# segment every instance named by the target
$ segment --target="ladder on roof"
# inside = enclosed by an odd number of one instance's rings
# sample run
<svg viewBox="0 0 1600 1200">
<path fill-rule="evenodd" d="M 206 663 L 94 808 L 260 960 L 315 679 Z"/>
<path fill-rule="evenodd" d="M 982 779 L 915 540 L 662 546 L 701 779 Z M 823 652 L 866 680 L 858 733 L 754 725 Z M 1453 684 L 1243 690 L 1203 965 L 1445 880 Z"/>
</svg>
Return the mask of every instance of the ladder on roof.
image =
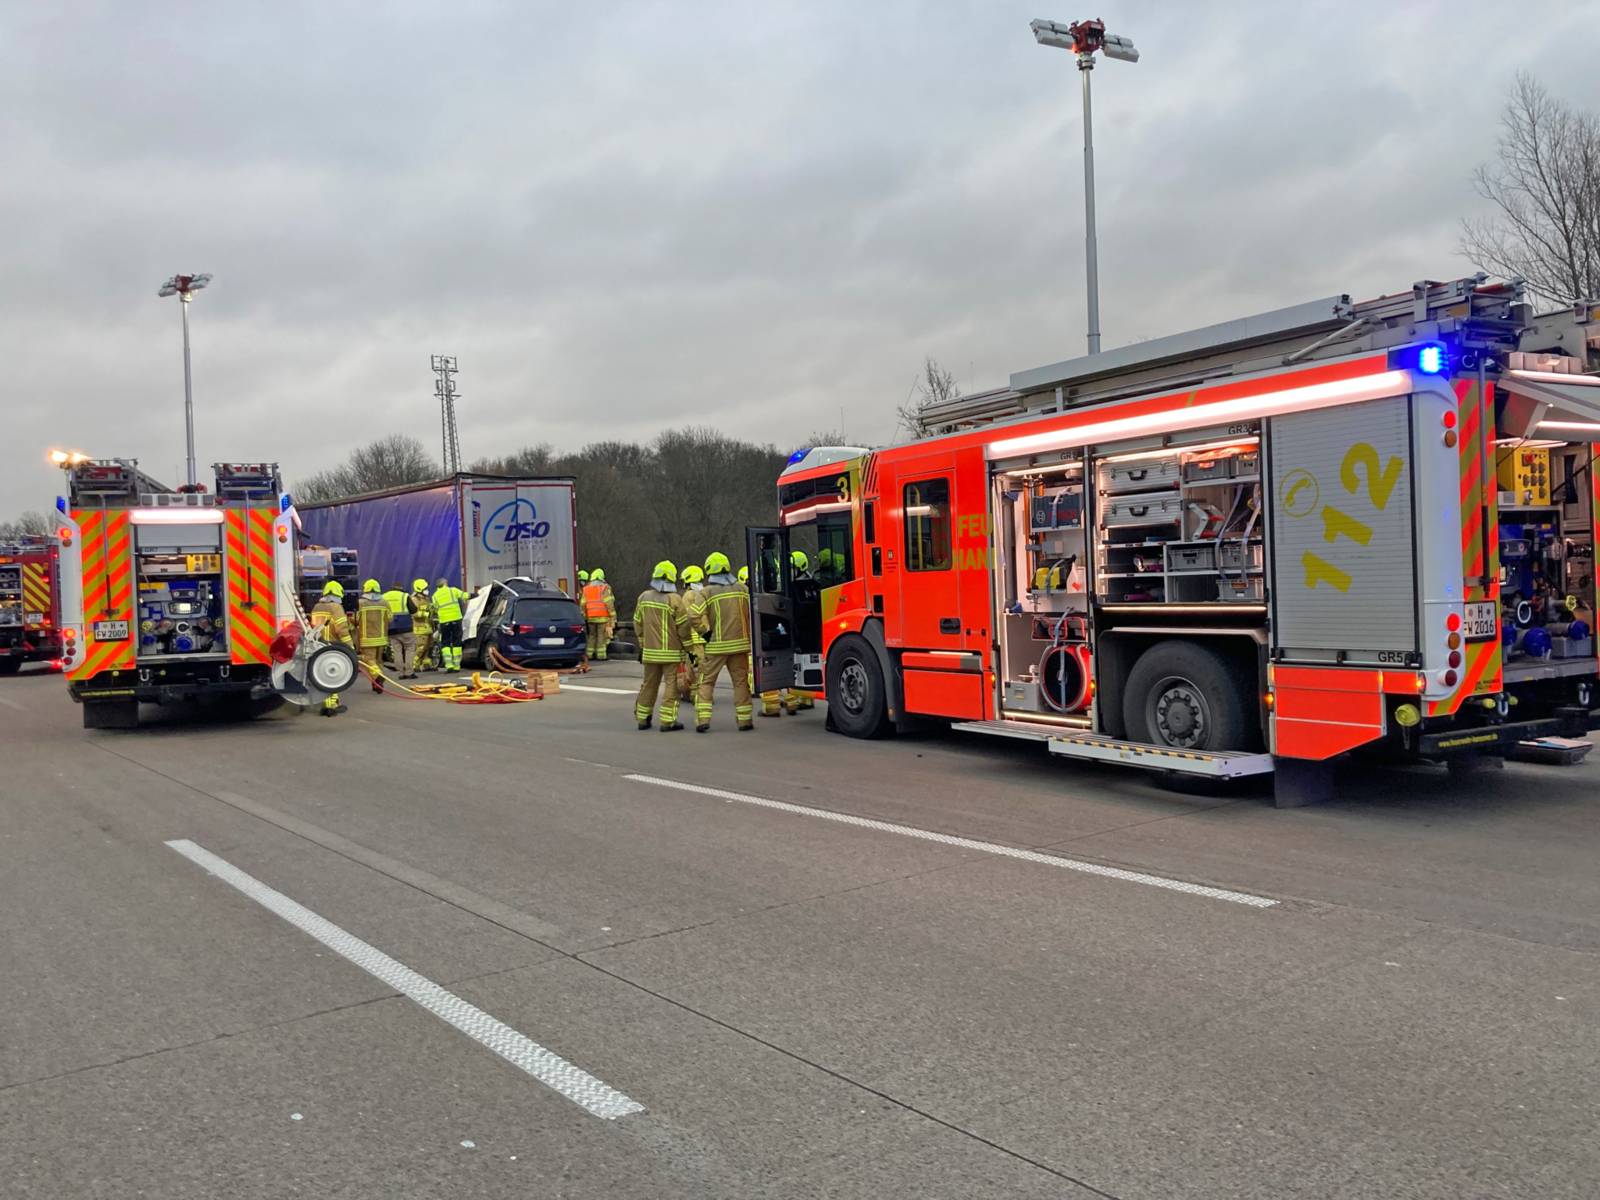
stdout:
<svg viewBox="0 0 1600 1200">
<path fill-rule="evenodd" d="M 1362 348 L 1376 349 L 1467 330 L 1484 343 L 1515 350 L 1517 333 L 1530 318 L 1521 281 L 1489 285 L 1482 274 L 1449 281 L 1419 281 L 1408 291 L 1353 304 L 1348 294 L 1330 297 L 1013 374 L 1008 387 L 929 405 L 918 412 L 918 436 L 927 437 L 1117 398 L 1123 395 L 1349 353 Z"/>
</svg>

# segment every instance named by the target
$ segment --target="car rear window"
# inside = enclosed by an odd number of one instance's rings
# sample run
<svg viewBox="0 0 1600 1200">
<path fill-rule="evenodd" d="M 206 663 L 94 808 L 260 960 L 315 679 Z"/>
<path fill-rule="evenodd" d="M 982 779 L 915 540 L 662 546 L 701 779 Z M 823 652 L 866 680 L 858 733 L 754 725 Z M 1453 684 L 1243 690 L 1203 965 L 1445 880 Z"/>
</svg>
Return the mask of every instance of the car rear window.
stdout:
<svg viewBox="0 0 1600 1200">
<path fill-rule="evenodd" d="M 523 598 L 515 602 L 513 621 L 520 624 L 557 623 L 582 623 L 579 607 L 572 601 L 555 599 L 535 599 Z"/>
</svg>

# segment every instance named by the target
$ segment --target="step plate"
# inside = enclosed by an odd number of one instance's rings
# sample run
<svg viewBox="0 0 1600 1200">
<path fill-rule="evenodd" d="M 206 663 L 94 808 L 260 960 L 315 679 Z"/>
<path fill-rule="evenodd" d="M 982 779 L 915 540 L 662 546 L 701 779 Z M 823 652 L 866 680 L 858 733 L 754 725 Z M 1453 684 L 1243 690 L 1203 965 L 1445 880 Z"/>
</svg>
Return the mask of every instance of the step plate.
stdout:
<svg viewBox="0 0 1600 1200">
<path fill-rule="evenodd" d="M 1077 731 L 1057 725 L 1013 720 L 989 720 L 953 723 L 952 730 L 1044 742 L 1051 753 L 1065 757 L 1087 759 L 1217 778 L 1232 778 L 1271 773 L 1274 769 L 1272 755 L 1264 753 L 1234 752 L 1210 753 L 1172 750 L 1146 744 L 1115 739 L 1085 731 Z"/>
<path fill-rule="evenodd" d="M 1090 734 L 1054 736 L 1047 741 L 1050 752 L 1061 756 L 1111 762 L 1209 777 L 1232 778 L 1271 773 L 1273 769 L 1273 757 L 1267 753 L 1182 751 Z"/>
</svg>

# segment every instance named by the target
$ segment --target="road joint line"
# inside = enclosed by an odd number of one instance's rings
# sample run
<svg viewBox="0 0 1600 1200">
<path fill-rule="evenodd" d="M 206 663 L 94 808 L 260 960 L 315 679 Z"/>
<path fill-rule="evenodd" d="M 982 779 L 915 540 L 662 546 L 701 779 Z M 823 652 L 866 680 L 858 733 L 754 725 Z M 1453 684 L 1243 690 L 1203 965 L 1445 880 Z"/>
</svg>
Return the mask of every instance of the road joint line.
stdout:
<svg viewBox="0 0 1600 1200">
<path fill-rule="evenodd" d="M 630 773 L 624 779 L 868 829 L 1058 868 L 1261 909 L 1277 907 L 1279 900 L 1063 856 L 998 844 L 834 811 L 647 775 Z"/>
<path fill-rule="evenodd" d="M 609 1120 L 644 1111 L 643 1105 L 429 979 L 188 839 L 173 839 L 165 845 L 360 968 L 594 1116 Z"/>
</svg>

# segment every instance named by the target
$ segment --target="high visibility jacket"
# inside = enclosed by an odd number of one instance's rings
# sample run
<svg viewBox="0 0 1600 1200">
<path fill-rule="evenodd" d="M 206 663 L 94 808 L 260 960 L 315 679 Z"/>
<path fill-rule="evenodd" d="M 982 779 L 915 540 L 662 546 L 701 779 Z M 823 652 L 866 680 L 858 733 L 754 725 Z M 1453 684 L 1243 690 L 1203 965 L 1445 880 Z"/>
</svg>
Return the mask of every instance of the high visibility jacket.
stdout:
<svg viewBox="0 0 1600 1200">
<path fill-rule="evenodd" d="M 632 619 L 640 642 L 642 662 L 680 663 L 684 658 L 684 647 L 690 636 L 690 617 L 683 597 L 675 592 L 664 592 L 648 589 L 638 598 Z"/>
<path fill-rule="evenodd" d="M 398 589 L 392 589 L 382 595 L 383 601 L 392 613 L 388 632 L 395 634 L 408 633 L 413 631 L 413 623 L 408 594 Z"/>
<path fill-rule="evenodd" d="M 363 593 L 356 613 L 357 645 L 362 648 L 387 646 L 391 612 L 388 605 L 379 597 L 370 593 Z"/>
<path fill-rule="evenodd" d="M 410 596 L 412 610 L 414 631 L 419 634 L 431 633 L 433 626 L 433 618 L 434 608 L 426 593 L 412 592 Z"/>
<path fill-rule="evenodd" d="M 325 596 L 316 603 L 308 615 L 313 629 L 319 632 L 321 641 L 354 645 L 349 622 L 341 602 L 337 597 Z"/>
<path fill-rule="evenodd" d="M 435 613 L 440 623 L 460 621 L 463 617 L 462 605 L 468 598 L 467 593 L 461 589 L 452 585 L 447 585 L 436 590 L 432 597 Z"/>
<path fill-rule="evenodd" d="M 604 581 L 597 583 L 592 582 L 584 587 L 582 594 L 584 612 L 587 620 L 591 622 L 609 621 L 615 619 L 615 601 L 611 588 Z"/>
<path fill-rule="evenodd" d="M 745 654 L 751 650 L 749 614 L 749 594 L 743 585 L 734 584 L 710 584 L 688 604 L 691 621 L 703 631 L 708 655 Z"/>
</svg>

